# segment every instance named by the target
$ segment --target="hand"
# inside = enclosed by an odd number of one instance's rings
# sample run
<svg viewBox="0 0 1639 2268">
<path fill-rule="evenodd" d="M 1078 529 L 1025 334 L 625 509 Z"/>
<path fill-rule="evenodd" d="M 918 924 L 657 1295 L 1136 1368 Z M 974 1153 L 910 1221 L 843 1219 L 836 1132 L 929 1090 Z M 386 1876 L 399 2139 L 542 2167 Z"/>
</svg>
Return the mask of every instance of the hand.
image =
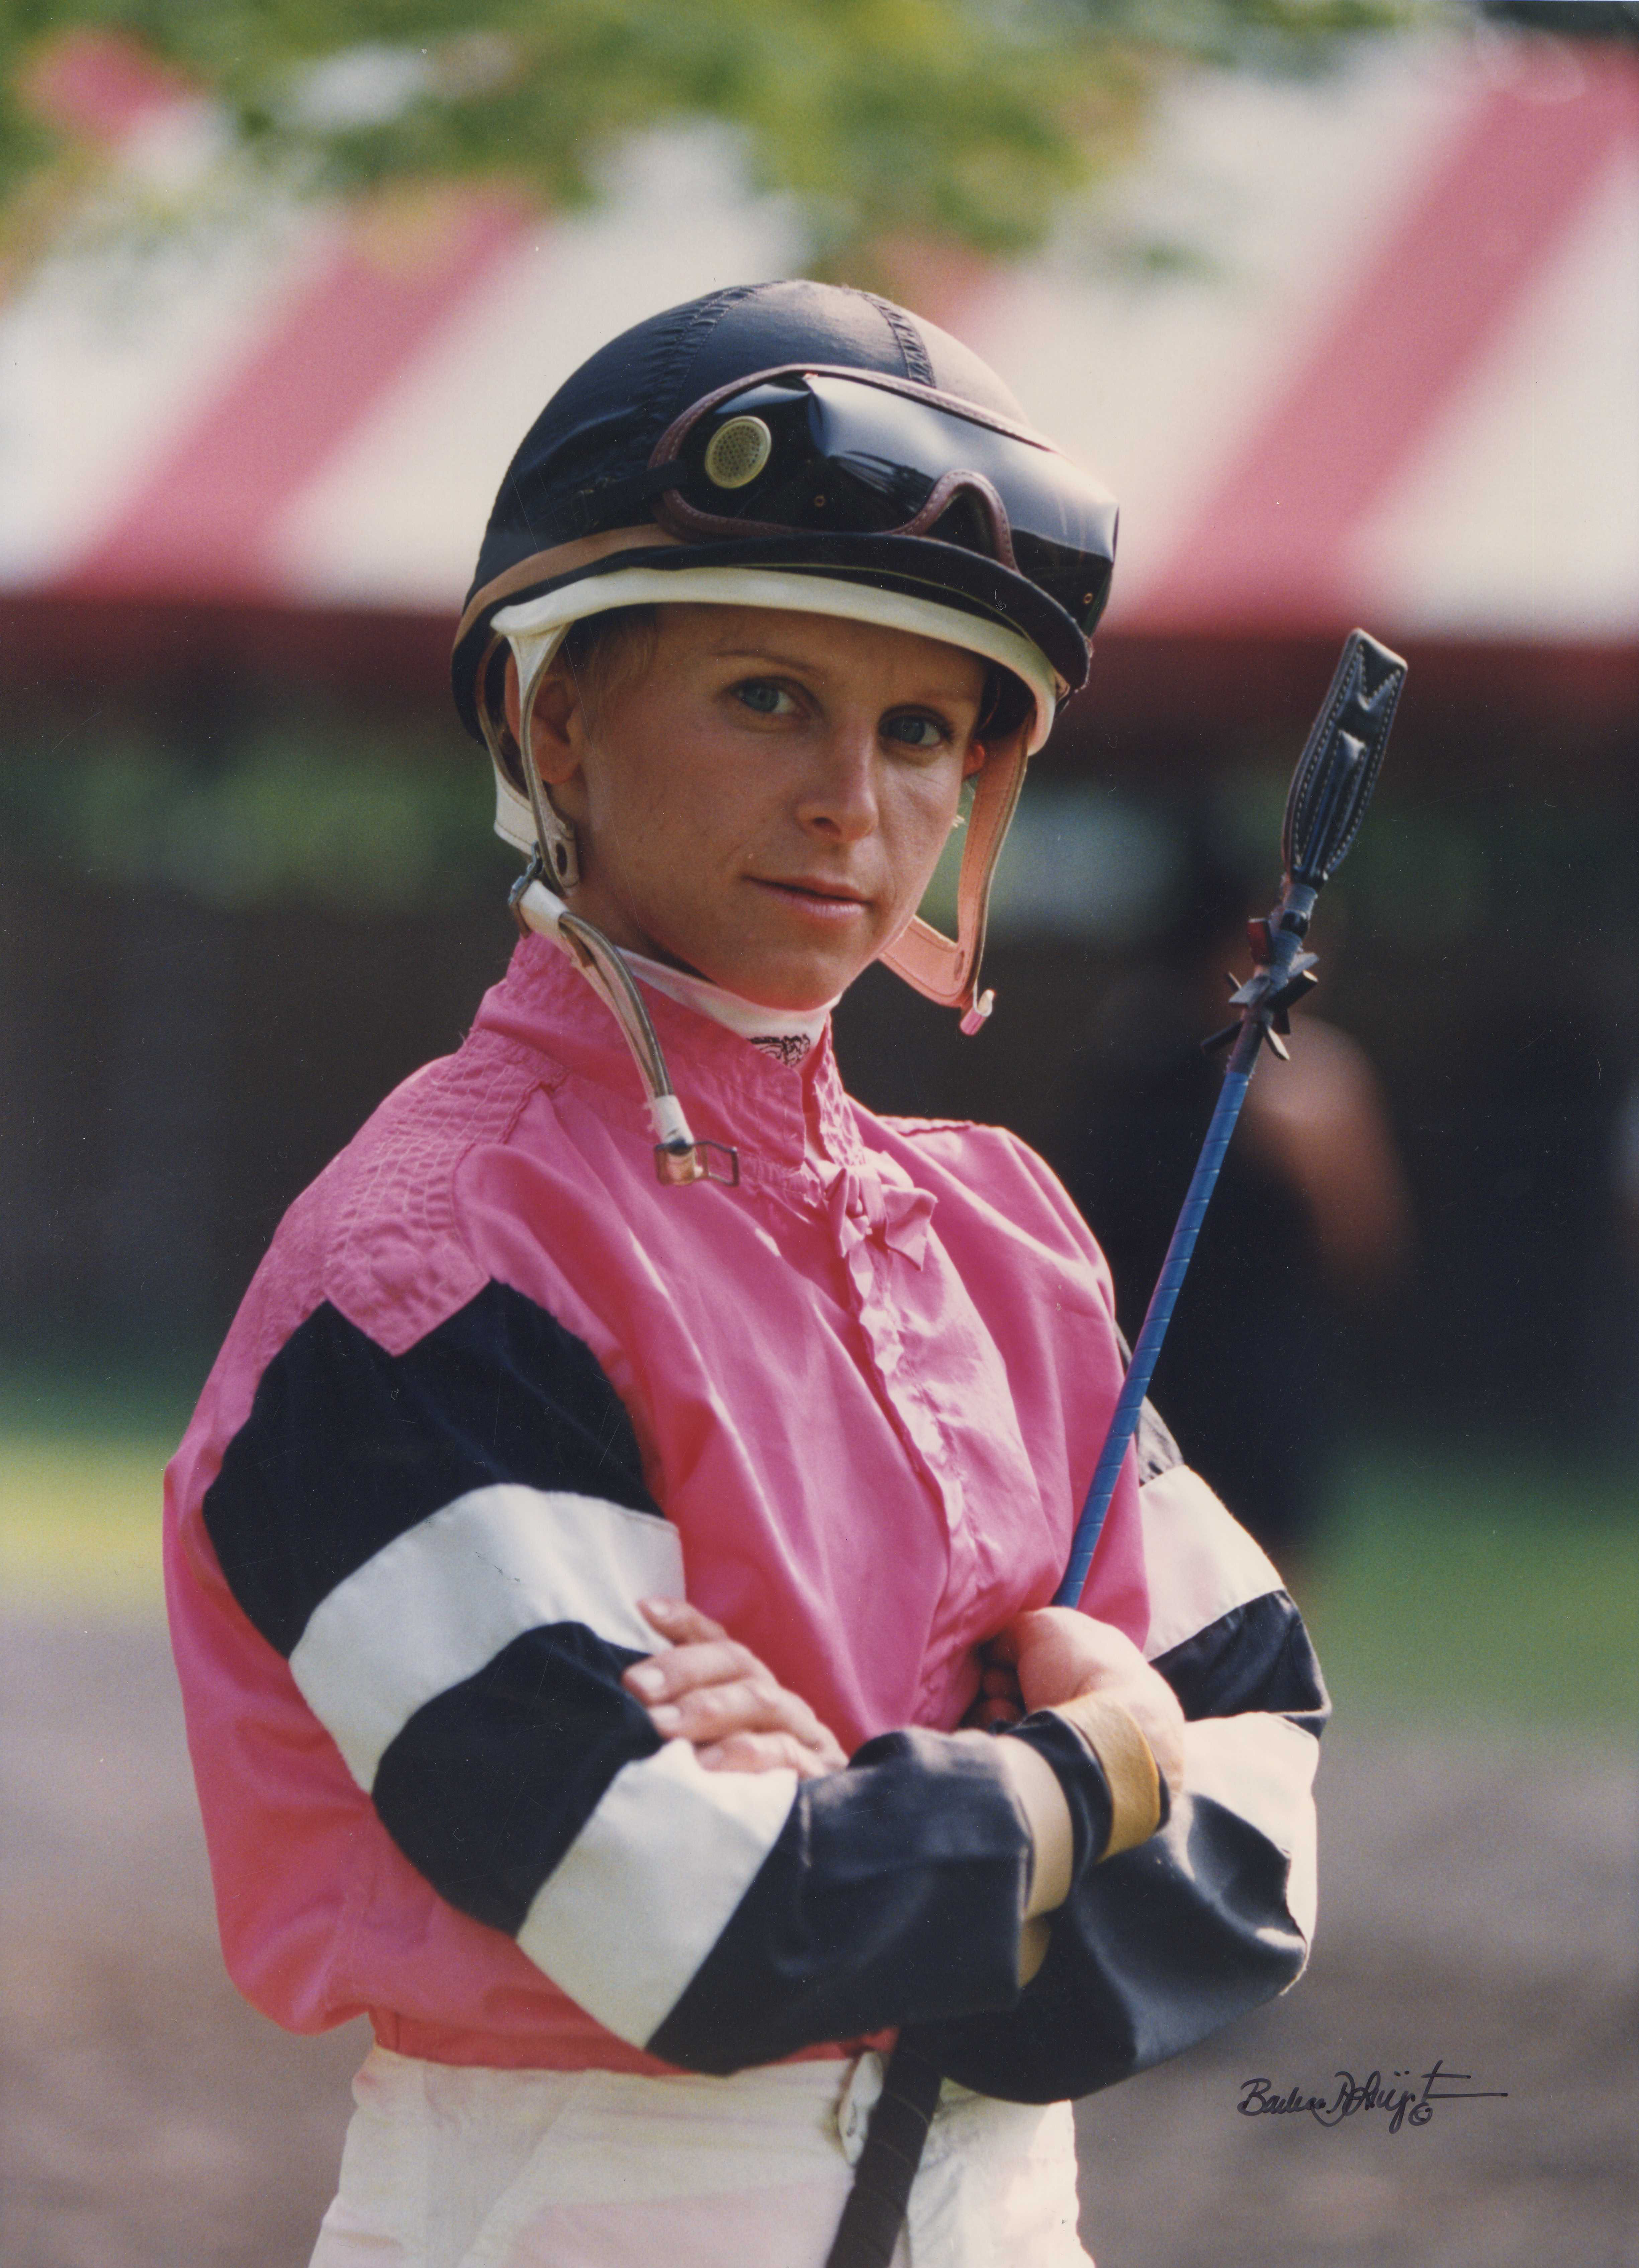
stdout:
<svg viewBox="0 0 1639 2268">
<path fill-rule="evenodd" d="M 964 1727 L 985 1730 L 1018 1722 L 1026 1712 L 1015 1671 L 1010 1665 L 993 1660 L 988 1645 L 983 1651 L 984 1662 L 978 1691 L 962 1721 Z"/>
<path fill-rule="evenodd" d="M 706 1770 L 751 1772 L 792 1768 L 803 1778 L 819 1778 L 844 1768 L 847 1760 L 839 1744 L 803 1699 L 780 1686 L 763 1663 L 716 1623 L 683 1600 L 639 1601 L 640 1611 L 670 1646 L 627 1669 L 621 1682 L 645 1708 L 662 1739 L 688 1739 Z"/>
<path fill-rule="evenodd" d="M 1127 1710 L 1148 1742 L 1158 1769 L 1175 1798 L 1182 1791 L 1184 1719 L 1175 1694 L 1127 1638 L 1112 1626 L 1071 1609 L 1050 1608 L 1021 1612 L 986 1647 L 986 1666 L 969 1721 L 978 1724 L 1016 1721 L 1020 1712 L 1051 1707 L 1091 1692 L 1099 1692 Z"/>
</svg>

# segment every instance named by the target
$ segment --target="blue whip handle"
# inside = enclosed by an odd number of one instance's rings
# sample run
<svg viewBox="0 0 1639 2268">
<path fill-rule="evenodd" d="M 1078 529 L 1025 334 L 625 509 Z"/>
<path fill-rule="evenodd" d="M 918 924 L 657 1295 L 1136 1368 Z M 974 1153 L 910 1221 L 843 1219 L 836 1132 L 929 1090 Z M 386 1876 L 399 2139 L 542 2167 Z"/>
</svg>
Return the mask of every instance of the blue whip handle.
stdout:
<svg viewBox="0 0 1639 2268">
<path fill-rule="evenodd" d="M 1067 1570 L 1054 1598 L 1056 1605 L 1078 1606 L 1124 1460 L 1133 1436 L 1170 1319 L 1258 1058 L 1264 1034 L 1261 1020 L 1249 1017 L 1236 1042 L 1202 1147 L 1126 1377 L 1078 1523 Z"/>
</svg>

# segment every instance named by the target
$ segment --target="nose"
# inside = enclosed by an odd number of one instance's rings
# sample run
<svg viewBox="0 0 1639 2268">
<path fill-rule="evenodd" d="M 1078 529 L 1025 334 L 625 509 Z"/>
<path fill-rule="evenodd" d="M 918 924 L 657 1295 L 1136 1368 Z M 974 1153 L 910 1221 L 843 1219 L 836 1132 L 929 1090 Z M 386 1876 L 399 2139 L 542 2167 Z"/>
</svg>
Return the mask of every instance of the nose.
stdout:
<svg viewBox="0 0 1639 2268">
<path fill-rule="evenodd" d="M 839 843 L 854 843 L 868 837 L 876 828 L 879 818 L 875 719 L 838 721 L 813 750 L 813 761 L 800 786 L 796 814 L 805 829 Z"/>
</svg>

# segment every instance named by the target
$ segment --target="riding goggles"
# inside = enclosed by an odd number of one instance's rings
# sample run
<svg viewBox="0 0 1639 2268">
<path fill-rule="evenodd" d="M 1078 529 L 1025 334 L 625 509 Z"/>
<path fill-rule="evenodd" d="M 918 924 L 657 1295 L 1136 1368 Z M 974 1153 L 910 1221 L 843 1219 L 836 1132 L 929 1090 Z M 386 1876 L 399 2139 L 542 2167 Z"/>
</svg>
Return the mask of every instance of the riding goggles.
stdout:
<svg viewBox="0 0 1639 2268">
<path fill-rule="evenodd" d="M 799 366 L 765 372 L 709 394 L 675 421 L 656 444 L 646 478 L 657 490 L 655 519 L 683 539 L 752 539 L 801 534 L 919 537 L 954 546 L 1013 571 L 1055 602 L 1087 638 L 1108 599 L 1118 509 L 1109 492 L 1045 440 L 970 403 L 909 380 L 827 367 Z"/>
</svg>

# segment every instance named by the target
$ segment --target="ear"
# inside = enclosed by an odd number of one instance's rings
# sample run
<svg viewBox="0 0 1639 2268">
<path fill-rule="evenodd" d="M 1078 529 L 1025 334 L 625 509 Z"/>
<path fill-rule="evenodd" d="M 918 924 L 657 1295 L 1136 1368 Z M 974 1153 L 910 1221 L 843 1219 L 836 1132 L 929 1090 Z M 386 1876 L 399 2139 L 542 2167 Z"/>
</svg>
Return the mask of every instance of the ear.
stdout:
<svg viewBox="0 0 1639 2268">
<path fill-rule="evenodd" d="M 537 688 L 530 718 L 534 758 L 544 784 L 559 790 L 580 783 L 586 736 L 586 712 L 579 687 L 560 654 L 553 659 Z M 506 724 L 515 743 L 521 740 L 520 690 L 515 656 L 509 652 L 506 659 L 504 698 Z"/>
<path fill-rule="evenodd" d="M 1003 751 L 1012 751 L 1024 742 L 1027 726 L 1021 725 L 1009 732 L 971 741 L 964 756 L 962 777 L 965 782 L 980 773 L 993 756 Z"/>
</svg>

